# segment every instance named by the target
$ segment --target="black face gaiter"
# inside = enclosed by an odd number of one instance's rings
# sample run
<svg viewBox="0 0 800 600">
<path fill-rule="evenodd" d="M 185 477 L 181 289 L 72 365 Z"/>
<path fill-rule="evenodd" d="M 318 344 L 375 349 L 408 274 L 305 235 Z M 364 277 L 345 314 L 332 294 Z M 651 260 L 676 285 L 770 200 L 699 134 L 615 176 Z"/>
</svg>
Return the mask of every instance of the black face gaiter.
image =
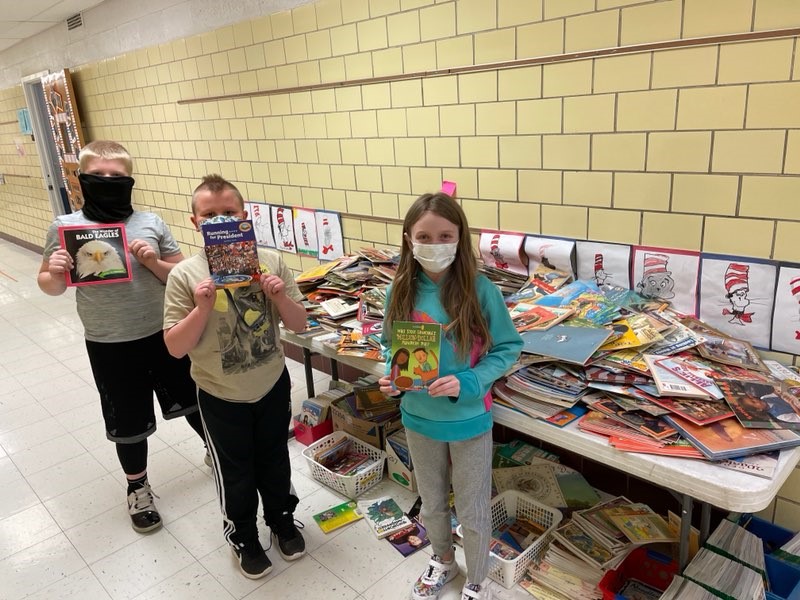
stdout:
<svg viewBox="0 0 800 600">
<path fill-rule="evenodd" d="M 89 174 L 79 174 L 79 180 L 84 200 L 82 212 L 89 220 L 102 223 L 112 223 L 121 222 L 128 218 L 133 212 L 131 197 L 134 179 L 127 176 L 116 176 L 108 177 Z"/>
</svg>

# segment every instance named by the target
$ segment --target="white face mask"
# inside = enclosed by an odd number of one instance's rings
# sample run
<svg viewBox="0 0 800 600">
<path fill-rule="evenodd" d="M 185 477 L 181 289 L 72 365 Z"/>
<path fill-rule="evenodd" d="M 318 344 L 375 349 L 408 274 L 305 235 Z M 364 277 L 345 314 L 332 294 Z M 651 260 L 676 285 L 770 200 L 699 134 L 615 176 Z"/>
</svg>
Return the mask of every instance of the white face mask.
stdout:
<svg viewBox="0 0 800 600">
<path fill-rule="evenodd" d="M 429 244 L 413 243 L 413 256 L 424 269 L 434 274 L 441 273 L 446 269 L 454 262 L 457 250 L 457 242 L 453 243 L 437 244 Z"/>
</svg>

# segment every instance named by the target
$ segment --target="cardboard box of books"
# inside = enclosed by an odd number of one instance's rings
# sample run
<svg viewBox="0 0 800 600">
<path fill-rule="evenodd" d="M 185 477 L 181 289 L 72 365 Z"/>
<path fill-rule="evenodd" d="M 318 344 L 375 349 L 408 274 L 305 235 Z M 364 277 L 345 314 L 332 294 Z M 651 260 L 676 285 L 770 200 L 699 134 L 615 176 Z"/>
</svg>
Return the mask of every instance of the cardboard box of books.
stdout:
<svg viewBox="0 0 800 600">
<path fill-rule="evenodd" d="M 331 403 L 331 409 L 334 431 L 343 431 L 363 441 L 372 446 L 385 450 L 386 446 L 386 437 L 403 426 L 399 414 L 383 421 L 369 420 L 355 416 L 340 406 L 347 398 L 341 398 Z"/>
<path fill-rule="evenodd" d="M 389 478 L 393 481 L 413 492 L 417 490 L 417 485 L 405 435 L 405 429 L 403 428 L 388 436 L 386 440 L 387 466 Z"/>
</svg>

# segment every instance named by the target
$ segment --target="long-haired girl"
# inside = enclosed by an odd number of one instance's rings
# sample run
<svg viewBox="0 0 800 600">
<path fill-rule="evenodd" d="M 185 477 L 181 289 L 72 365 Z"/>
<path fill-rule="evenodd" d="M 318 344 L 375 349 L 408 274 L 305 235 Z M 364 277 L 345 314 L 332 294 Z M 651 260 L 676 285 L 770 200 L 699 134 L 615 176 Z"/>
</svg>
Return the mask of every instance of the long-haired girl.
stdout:
<svg viewBox="0 0 800 600">
<path fill-rule="evenodd" d="M 457 513 L 463 529 L 467 574 L 461 600 L 477 600 L 487 597 L 484 584 L 489 568 L 491 468 L 492 437 L 491 386 L 519 356 L 523 343 L 512 323 L 500 292 L 486 277 L 477 274 L 476 260 L 464 211 L 454 199 L 443 193 L 421 195 L 411 206 L 404 220 L 402 250 L 397 274 L 387 294 L 387 309 L 383 335 L 384 347 L 391 348 L 391 326 L 394 321 L 440 322 L 444 333 L 439 361 L 439 377 L 424 390 L 405 392 L 401 403 L 402 415 L 422 502 L 421 514 L 432 545 L 433 555 L 428 565 L 413 587 L 412 596 L 415 600 L 435 600 L 445 584 L 457 576 L 450 521 L 449 492 L 452 483 Z M 381 391 L 391 395 L 398 395 L 388 376 L 380 379 Z"/>
</svg>

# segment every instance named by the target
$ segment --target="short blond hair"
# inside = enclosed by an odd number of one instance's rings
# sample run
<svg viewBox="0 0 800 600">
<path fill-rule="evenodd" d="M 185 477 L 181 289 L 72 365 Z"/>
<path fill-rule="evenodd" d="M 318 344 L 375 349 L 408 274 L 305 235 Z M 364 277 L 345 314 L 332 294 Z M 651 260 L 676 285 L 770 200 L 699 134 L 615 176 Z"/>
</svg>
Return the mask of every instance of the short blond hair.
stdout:
<svg viewBox="0 0 800 600">
<path fill-rule="evenodd" d="M 195 214 L 195 199 L 198 192 L 207 191 L 213 194 L 218 194 L 228 190 L 232 191 L 241 204 L 242 209 L 244 209 L 244 199 L 237 187 L 233 184 L 225 179 L 221 175 L 215 174 L 210 174 L 203 177 L 202 181 L 195 189 L 193 193 L 191 206 L 193 214 Z"/>
<path fill-rule="evenodd" d="M 128 175 L 132 175 L 133 169 L 132 159 L 126 148 L 117 142 L 108 140 L 97 140 L 89 143 L 82 148 L 79 154 L 79 168 L 82 172 L 86 170 L 89 162 L 93 159 L 116 160 L 122 162 L 127 171 Z"/>
</svg>

